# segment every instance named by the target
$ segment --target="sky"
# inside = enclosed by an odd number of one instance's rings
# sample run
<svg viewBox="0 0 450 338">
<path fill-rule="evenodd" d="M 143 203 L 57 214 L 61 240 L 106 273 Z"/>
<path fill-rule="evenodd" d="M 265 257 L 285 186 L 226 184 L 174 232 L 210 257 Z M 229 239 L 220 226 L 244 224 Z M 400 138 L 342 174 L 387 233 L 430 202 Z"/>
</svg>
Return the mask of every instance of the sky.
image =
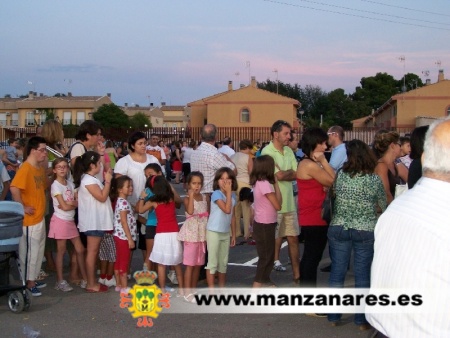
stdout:
<svg viewBox="0 0 450 338">
<path fill-rule="evenodd" d="M 450 73 L 450 1 L 446 0 L 345 0 L 287 0 L 279 1 L 257 0 L 71 0 L 20 0 L 3 0 L 0 4 L 0 98 L 9 93 L 13 97 L 33 91 L 47 95 L 70 92 L 75 96 L 88 95 L 101 96 L 110 93 L 113 103 L 146 106 L 151 102 L 157 106 L 164 102 L 169 105 L 182 105 L 227 90 L 229 80 L 235 89 L 241 84 L 248 85 L 250 76 L 254 76 L 258 82 L 269 80 L 293 84 L 318 86 L 327 92 L 341 87 L 348 93 L 353 93 L 363 77 L 375 76 L 377 72 L 385 72 L 400 80 L 406 71 L 436 83 L 439 68 Z"/>
</svg>

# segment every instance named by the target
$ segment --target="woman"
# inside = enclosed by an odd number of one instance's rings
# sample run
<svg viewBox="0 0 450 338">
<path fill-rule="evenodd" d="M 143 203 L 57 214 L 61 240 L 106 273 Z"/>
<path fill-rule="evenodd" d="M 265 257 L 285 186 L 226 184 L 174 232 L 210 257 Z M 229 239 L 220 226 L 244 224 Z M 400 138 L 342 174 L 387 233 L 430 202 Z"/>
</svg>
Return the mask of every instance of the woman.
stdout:
<svg viewBox="0 0 450 338">
<path fill-rule="evenodd" d="M 423 153 L 424 142 L 425 140 L 425 136 L 430 126 L 422 126 L 414 129 L 411 135 L 410 143 L 411 149 L 410 157 L 412 161 L 409 168 L 408 177 L 408 188 L 411 189 L 417 182 L 422 176 L 422 170 L 421 157 Z"/>
<path fill-rule="evenodd" d="M 251 156 L 251 152 L 253 148 L 253 144 L 250 140 L 246 139 L 239 142 L 239 151 L 232 155 L 230 159 L 235 164 L 237 171 L 237 175 L 236 177 L 238 185 L 238 189 L 235 194 L 239 197 L 241 189 L 245 187 L 251 188 L 249 180 L 249 177 L 253 167 L 253 160 Z M 238 199 L 235 209 L 236 229 L 236 237 L 242 236 L 240 221 L 242 214 L 244 229 L 244 237 L 247 241 L 251 236 L 250 230 L 251 206 L 249 201 Z M 252 241 L 250 244 L 254 244 Z"/>
<path fill-rule="evenodd" d="M 115 166 L 116 163 L 118 159 L 118 155 L 114 147 L 113 141 L 109 140 L 105 142 L 105 157 L 107 156 L 109 159 L 110 164 L 110 168 L 114 170 Z"/>
<path fill-rule="evenodd" d="M 347 154 L 347 161 L 338 173 L 335 185 L 335 195 L 334 214 L 328 230 L 328 240 L 330 249 L 331 265 L 331 271 L 329 282 L 330 288 L 343 288 L 352 250 L 354 254 L 355 288 L 370 288 L 370 272 L 374 250 L 374 231 L 377 220 L 377 205 L 383 212 L 386 208 L 386 195 L 380 177 L 373 172 L 377 164 L 377 159 L 366 144 L 359 140 L 352 140 L 346 144 Z M 363 312 L 355 315 L 354 323 L 362 330 L 370 328 Z M 342 314 L 328 314 L 328 319 L 334 326 L 338 325 Z"/>
<path fill-rule="evenodd" d="M 321 218 L 322 205 L 328 189 L 333 183 L 335 176 L 335 172 L 326 159 L 324 153 L 327 148 L 328 135 L 325 131 L 318 127 L 314 127 L 306 130 L 302 138 L 303 151 L 306 157 L 299 164 L 297 171 L 298 199 L 298 206 L 299 224 L 304 235 L 304 251 L 303 256 L 300 262 L 300 282 L 303 287 L 315 287 L 317 282 L 317 269 L 327 242 L 327 223 Z"/>
<path fill-rule="evenodd" d="M 183 188 L 186 192 L 187 190 L 187 178 L 191 171 L 190 160 L 192 152 L 196 149 L 196 142 L 195 140 L 191 140 L 188 145 L 185 141 L 183 144 L 186 143 L 186 147 L 182 148 L 182 154 L 183 162 L 182 166 L 183 176 Z"/>
<path fill-rule="evenodd" d="M 117 151 L 117 156 L 119 159 L 124 157 L 128 155 L 128 142 L 124 141 L 118 146 Z"/>
<path fill-rule="evenodd" d="M 373 147 L 374 151 L 378 158 L 378 162 L 374 172 L 381 178 L 387 198 L 387 203 L 390 204 L 393 200 L 395 196 L 395 189 L 397 184 L 405 184 L 408 180 L 408 170 L 403 163 L 396 164 L 395 161 L 401 155 L 401 146 L 399 134 L 393 131 L 381 130 L 375 135 Z"/>
<path fill-rule="evenodd" d="M 159 165 L 158 159 L 152 155 L 146 153 L 147 139 L 146 135 L 142 132 L 139 131 L 132 134 L 128 140 L 129 154 L 117 161 L 114 171 L 116 177 L 127 175 L 133 180 L 133 194 L 127 199 L 133 208 L 136 206 L 140 195 L 145 188 L 146 179 L 144 174 L 144 170 L 147 165 L 151 163 L 156 163 Z M 146 215 L 140 215 L 136 217 L 137 227 L 139 233 L 139 241 L 138 248 L 142 250 L 144 262 L 147 258 L 146 256 L 145 233 Z M 143 225 L 143 230 L 142 232 L 141 225 Z"/>
<path fill-rule="evenodd" d="M 172 166 L 172 171 L 175 175 L 175 183 L 178 184 L 180 183 L 180 175 L 182 171 L 182 159 L 181 146 L 179 141 L 176 141 L 172 144 L 174 145 L 174 149 L 172 152 L 171 158 Z"/>
</svg>

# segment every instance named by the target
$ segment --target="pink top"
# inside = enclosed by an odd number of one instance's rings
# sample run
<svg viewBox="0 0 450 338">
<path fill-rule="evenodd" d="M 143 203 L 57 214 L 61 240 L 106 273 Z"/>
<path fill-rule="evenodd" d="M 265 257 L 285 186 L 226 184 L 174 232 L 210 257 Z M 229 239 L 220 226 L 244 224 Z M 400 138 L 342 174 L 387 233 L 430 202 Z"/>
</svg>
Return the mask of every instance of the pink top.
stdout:
<svg viewBox="0 0 450 338">
<path fill-rule="evenodd" d="M 265 181 L 256 181 L 256 182 L 253 188 L 254 201 L 253 206 L 255 215 L 254 220 L 259 223 L 267 224 L 276 223 L 277 221 L 277 212 L 270 201 L 266 196 L 266 194 L 273 193 L 275 192 L 273 186 L 268 181 L 264 180 Z"/>
<path fill-rule="evenodd" d="M 325 226 L 328 224 L 321 218 L 322 205 L 326 195 L 324 188 L 317 180 L 313 179 L 306 180 L 297 179 L 298 191 L 298 206 L 299 226 Z"/>
</svg>

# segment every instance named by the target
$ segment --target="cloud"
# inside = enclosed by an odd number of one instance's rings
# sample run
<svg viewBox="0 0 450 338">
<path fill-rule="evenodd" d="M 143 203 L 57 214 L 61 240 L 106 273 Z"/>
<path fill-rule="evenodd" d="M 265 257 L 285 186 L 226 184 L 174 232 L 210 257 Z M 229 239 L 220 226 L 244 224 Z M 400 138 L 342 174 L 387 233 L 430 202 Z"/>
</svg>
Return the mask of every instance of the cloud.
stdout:
<svg viewBox="0 0 450 338">
<path fill-rule="evenodd" d="M 108 70 L 112 70 L 113 68 L 114 67 L 92 64 L 86 64 L 82 65 L 54 65 L 50 66 L 47 68 L 40 68 L 36 70 L 40 72 L 44 72 L 61 73 L 61 72 L 68 73 L 66 72 L 75 73 L 90 73 L 100 71 Z"/>
</svg>

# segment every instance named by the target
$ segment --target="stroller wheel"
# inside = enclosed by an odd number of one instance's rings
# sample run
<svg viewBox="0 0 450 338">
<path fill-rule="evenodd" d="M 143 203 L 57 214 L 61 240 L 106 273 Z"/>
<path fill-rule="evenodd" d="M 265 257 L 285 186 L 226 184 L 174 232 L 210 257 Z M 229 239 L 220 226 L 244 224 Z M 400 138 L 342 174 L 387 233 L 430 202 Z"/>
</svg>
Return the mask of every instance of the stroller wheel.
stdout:
<svg viewBox="0 0 450 338">
<path fill-rule="evenodd" d="M 23 293 L 25 303 L 24 306 L 24 311 L 28 311 L 31 306 L 32 302 L 32 294 L 31 292 L 27 287 Z"/>
<path fill-rule="evenodd" d="M 24 297 L 21 292 L 22 291 L 13 291 L 8 294 L 8 305 L 10 310 L 15 313 L 19 313 L 23 311 L 25 306 L 25 302 Z"/>
</svg>

